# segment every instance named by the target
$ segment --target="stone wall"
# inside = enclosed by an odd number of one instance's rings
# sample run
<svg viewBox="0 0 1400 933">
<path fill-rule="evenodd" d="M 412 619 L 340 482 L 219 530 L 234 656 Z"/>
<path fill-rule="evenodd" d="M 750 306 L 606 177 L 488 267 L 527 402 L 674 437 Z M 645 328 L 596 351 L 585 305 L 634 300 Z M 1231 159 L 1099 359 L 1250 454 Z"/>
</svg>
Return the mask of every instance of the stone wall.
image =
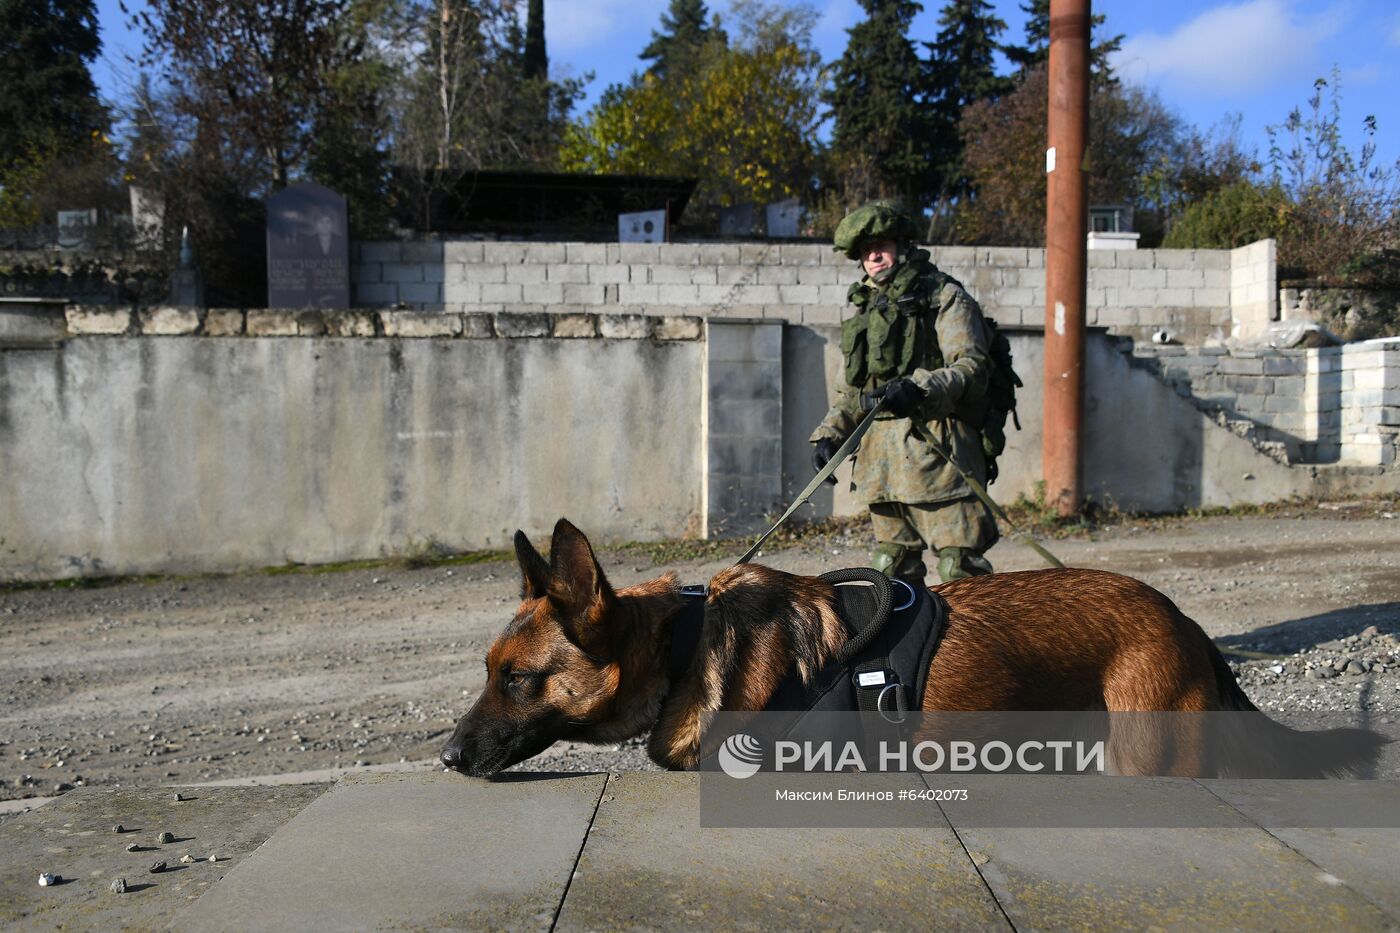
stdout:
<svg viewBox="0 0 1400 933">
<path fill-rule="evenodd" d="M 1400 335 L 1400 288 L 1368 288 L 1284 287 L 1279 290 L 1280 315 L 1283 320 L 1304 320 L 1316 322 L 1343 340 L 1361 340 Z"/>
<path fill-rule="evenodd" d="M 1400 440 L 1400 338 L 1325 348 L 1301 350 L 1198 348 L 1138 346 L 1133 355 L 1202 408 L 1247 421 L 1262 444 L 1273 445 L 1290 463 L 1387 465 L 1397 462 L 1397 444 Z"/>
<path fill-rule="evenodd" d="M 822 244 L 635 244 L 419 241 L 357 243 L 352 256 L 353 298 L 358 306 L 405 306 L 423 310 L 564 313 L 594 312 L 768 319 L 813 326 L 839 323 L 845 307 L 847 289 L 858 276 L 853 262 Z M 1230 333 L 1236 251 L 1188 250 L 1102 250 L 1088 252 L 1087 324 L 1144 340 L 1164 328 L 1179 342 L 1198 343 Z M 1044 318 L 1044 250 L 1015 247 L 935 247 L 930 250 L 937 265 L 961 281 L 1000 324 L 1040 326 Z M 1259 249 L 1248 274 L 1271 275 L 1272 249 Z"/>
</svg>

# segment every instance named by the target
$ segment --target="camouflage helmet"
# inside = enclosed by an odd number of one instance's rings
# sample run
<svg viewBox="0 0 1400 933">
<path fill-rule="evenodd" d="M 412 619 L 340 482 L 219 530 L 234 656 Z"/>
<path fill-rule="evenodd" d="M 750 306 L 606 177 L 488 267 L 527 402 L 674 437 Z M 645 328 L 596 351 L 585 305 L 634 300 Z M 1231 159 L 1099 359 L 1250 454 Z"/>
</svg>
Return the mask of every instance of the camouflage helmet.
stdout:
<svg viewBox="0 0 1400 933">
<path fill-rule="evenodd" d="M 849 213 L 839 224 L 834 234 L 834 248 L 852 259 L 858 259 L 860 246 L 872 239 L 889 239 L 899 243 L 910 242 L 917 239 L 919 232 L 912 219 L 902 210 L 889 201 L 875 201 L 862 206 Z"/>
</svg>

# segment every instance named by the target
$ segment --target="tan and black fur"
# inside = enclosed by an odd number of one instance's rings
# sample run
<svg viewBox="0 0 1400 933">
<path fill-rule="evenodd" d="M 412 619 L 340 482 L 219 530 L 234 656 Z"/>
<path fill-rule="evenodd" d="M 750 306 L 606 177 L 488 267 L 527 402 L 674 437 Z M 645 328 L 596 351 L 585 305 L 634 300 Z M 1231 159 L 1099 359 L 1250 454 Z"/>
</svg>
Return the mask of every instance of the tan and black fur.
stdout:
<svg viewBox="0 0 1400 933">
<path fill-rule="evenodd" d="M 674 684 L 666 674 L 671 628 L 683 601 L 674 575 L 613 591 L 582 532 L 562 518 L 555 528 L 547 562 L 519 531 L 514 542 L 522 574 L 522 601 L 509 625 L 487 653 L 487 684 L 440 754 L 446 766 L 473 775 L 488 775 L 531 757 L 562 738 L 609 744 L 650 732 L 649 755 L 663 767 L 694 767 L 699 755 L 702 717 L 707 712 L 761 710 L 793 667 L 806 682 L 841 648 L 847 634 L 837 614 L 835 588 L 824 581 L 751 564 L 728 568 L 711 579 L 704 626 L 690 670 Z M 923 704 L 924 711 L 1075 710 L 1202 712 L 1225 710 L 1256 713 L 1240 741 L 1223 742 L 1225 760 L 1209 757 L 1178 739 L 1168 751 L 1147 743 L 1118 743 L 1116 767 L 1122 772 L 1189 775 L 1277 773 L 1278 751 L 1309 762 L 1301 778 L 1354 771 L 1372 765 L 1383 738 L 1360 730 L 1294 731 L 1259 714 L 1206 634 L 1159 592 L 1132 578 L 1095 570 L 1067 569 L 996 574 L 960 580 L 934 588 L 950 605 L 946 631 L 930 669 Z"/>
</svg>

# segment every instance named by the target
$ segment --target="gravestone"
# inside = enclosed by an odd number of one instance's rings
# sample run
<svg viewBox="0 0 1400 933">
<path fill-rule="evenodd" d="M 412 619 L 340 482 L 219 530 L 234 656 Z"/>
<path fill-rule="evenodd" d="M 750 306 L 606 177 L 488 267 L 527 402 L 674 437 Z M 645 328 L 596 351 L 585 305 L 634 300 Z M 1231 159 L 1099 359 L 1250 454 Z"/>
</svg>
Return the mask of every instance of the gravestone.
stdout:
<svg viewBox="0 0 1400 933">
<path fill-rule="evenodd" d="M 136 186 L 129 186 L 129 199 L 136 246 L 139 249 L 159 249 L 163 235 L 163 224 L 165 207 L 163 196 L 157 191 Z"/>
<path fill-rule="evenodd" d="M 767 236 L 774 238 L 794 238 L 798 236 L 802 214 L 802 206 L 796 198 L 766 205 L 766 222 Z"/>
<path fill-rule="evenodd" d="M 753 203 L 745 203 L 726 208 L 720 208 L 719 216 L 720 224 L 720 235 L 725 236 L 742 236 L 746 237 L 752 235 L 755 222 L 755 211 Z"/>
<path fill-rule="evenodd" d="M 619 232 L 619 241 L 637 243 L 661 243 L 667 241 L 667 212 L 662 210 L 618 214 Z"/>
<path fill-rule="evenodd" d="M 64 249 L 82 249 L 88 246 L 88 231 L 97 224 L 97 211 L 93 209 L 74 211 L 57 211 L 58 245 Z"/>
<path fill-rule="evenodd" d="M 346 308 L 350 307 L 348 229 L 345 199 L 330 189 L 314 183 L 292 185 L 269 198 L 267 204 L 268 307 L 277 308 Z"/>
<path fill-rule="evenodd" d="M 178 266 L 172 275 L 171 282 L 170 304 L 179 307 L 205 307 L 205 293 L 202 275 L 194 264 L 193 249 L 187 226 L 182 231 L 181 243 L 178 258 Z"/>
</svg>

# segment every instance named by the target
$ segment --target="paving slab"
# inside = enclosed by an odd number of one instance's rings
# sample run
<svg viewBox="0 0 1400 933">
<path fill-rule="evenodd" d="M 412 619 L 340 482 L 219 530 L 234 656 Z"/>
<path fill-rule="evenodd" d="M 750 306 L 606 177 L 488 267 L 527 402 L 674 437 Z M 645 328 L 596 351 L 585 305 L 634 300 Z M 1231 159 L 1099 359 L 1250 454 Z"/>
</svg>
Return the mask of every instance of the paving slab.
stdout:
<svg viewBox="0 0 1400 933">
<path fill-rule="evenodd" d="M 1252 781 L 1207 780 L 1200 783 L 1337 880 L 1370 900 L 1392 917 L 1400 921 L 1400 821 L 1396 821 L 1400 803 L 1400 785 L 1392 781 Z M 1373 826 L 1355 825 L 1368 818 Z M 1351 824 L 1337 827 L 1336 821 Z"/>
<path fill-rule="evenodd" d="M 300 810 L 327 790 L 328 784 L 281 787 L 213 788 L 80 789 L 63 795 L 43 808 L 13 817 L 0 827 L 0 924 L 9 929 L 145 930 L 164 927 L 184 908 L 221 879 Z M 63 876 L 64 884 L 41 888 L 36 882 L 41 871 Z M 127 894 L 114 894 L 109 886 L 118 877 L 127 879 Z M 167 862 L 169 871 L 151 875 L 147 869 L 159 859 Z M 164 845 L 156 842 L 160 832 L 170 832 L 176 841 Z M 185 854 L 206 860 L 186 865 L 179 860 Z M 111 830 L 119 823 L 128 831 L 118 834 Z M 133 843 L 142 847 L 137 853 L 125 851 Z M 175 802 L 176 791 L 191 799 Z M 208 855 L 217 855 L 220 861 L 208 863 Z"/>
<path fill-rule="evenodd" d="M 971 799 L 1014 801 L 1014 809 L 1026 823 L 1068 807 L 1091 805 L 1126 816 L 1118 826 L 1104 820 L 1099 827 L 1011 826 L 973 808 L 944 804 L 946 814 L 1007 915 L 1020 931 L 1156 929 L 1171 930 L 1388 930 L 1397 924 L 1368 899 L 1244 817 L 1201 784 L 1187 779 L 1131 779 L 1031 776 L 969 776 L 958 779 Z M 1094 797 L 1086 804 L 1085 781 L 1096 781 Z"/>
<path fill-rule="evenodd" d="M 309 806 L 218 885 L 179 915 L 174 926 L 183 931 L 536 929 L 549 930 L 607 778 L 601 774 L 542 775 L 514 773 L 489 782 L 440 772 L 424 774 L 377 774 L 349 776 Z"/>
<path fill-rule="evenodd" d="M 611 777 L 559 917 L 559 930 L 675 930 L 888 929 L 993 930 L 1010 928 L 945 820 L 933 828 L 886 829 L 701 828 L 699 817 L 699 780 L 731 780 L 723 775 L 686 773 L 625 773 Z M 921 786 L 916 776 L 890 776 L 910 786 Z"/>
</svg>

